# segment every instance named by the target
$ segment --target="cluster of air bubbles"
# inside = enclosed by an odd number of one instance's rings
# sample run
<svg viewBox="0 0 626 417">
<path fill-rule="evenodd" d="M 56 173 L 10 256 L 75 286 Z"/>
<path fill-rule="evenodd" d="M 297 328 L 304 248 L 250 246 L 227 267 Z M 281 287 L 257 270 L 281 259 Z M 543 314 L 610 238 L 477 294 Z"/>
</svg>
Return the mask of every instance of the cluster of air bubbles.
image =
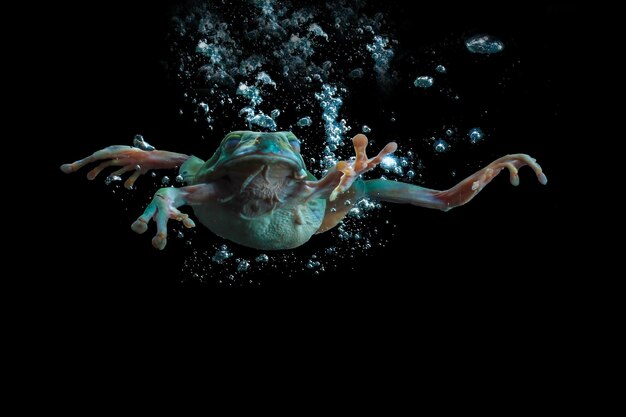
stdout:
<svg viewBox="0 0 626 417">
<path fill-rule="evenodd" d="M 316 260 L 316 255 L 312 255 L 311 259 L 308 260 L 306 264 L 306 268 L 312 270 L 319 268 L 321 265 L 321 263 L 320 262 Z"/>
<path fill-rule="evenodd" d="M 385 80 L 388 76 L 388 71 L 390 66 L 390 62 L 394 55 L 394 52 L 392 48 L 388 46 L 389 42 L 388 38 L 377 35 L 375 35 L 372 43 L 366 45 L 367 50 L 371 53 L 371 56 L 374 61 L 374 70 L 379 80 Z"/>
<path fill-rule="evenodd" d="M 361 220 L 367 217 L 373 211 L 382 207 L 380 203 L 375 202 L 367 198 L 363 198 L 358 201 L 354 205 L 350 204 L 352 206 L 348 212 L 349 217 Z"/>
<path fill-rule="evenodd" d="M 468 50 L 473 53 L 484 54 L 492 54 L 501 52 L 504 48 L 504 44 L 496 38 L 490 35 L 476 35 L 466 40 L 465 44 Z"/>
<path fill-rule="evenodd" d="M 212 257 L 212 261 L 218 264 L 222 264 L 228 259 L 233 256 L 233 254 L 226 245 L 221 245 L 219 249 L 217 249 L 215 253 Z"/>
<path fill-rule="evenodd" d="M 314 36 L 319 37 L 323 37 L 327 42 L 329 38 L 327 33 L 316 23 L 313 23 L 309 26 L 308 31 L 311 32 Z"/>
<path fill-rule="evenodd" d="M 275 122 L 271 117 L 260 112 L 251 117 L 246 119 L 250 125 L 253 125 L 265 128 L 271 131 L 275 131 L 277 127 Z"/>
<path fill-rule="evenodd" d="M 275 109 L 268 115 L 264 114 L 262 111 L 256 112 L 255 107 L 263 101 L 259 87 L 251 86 L 241 82 L 236 91 L 237 95 L 240 95 L 249 100 L 249 105 L 241 109 L 239 113 L 240 116 L 244 116 L 251 130 L 253 125 L 267 129 L 271 131 L 275 131 L 277 127 L 276 123 L 272 115 L 276 114 L 275 118 L 280 114 L 279 110 Z M 266 72 L 262 72 L 257 76 L 257 80 L 266 85 L 272 85 L 275 89 L 276 85 Z"/>
<path fill-rule="evenodd" d="M 446 74 L 447 72 L 447 68 L 441 64 L 436 66 L 435 71 L 441 74 Z"/>
<path fill-rule="evenodd" d="M 237 259 L 237 272 L 243 272 L 248 270 L 250 266 L 250 262 L 244 259 Z"/>
<path fill-rule="evenodd" d="M 155 147 L 146 142 L 142 135 L 138 134 L 134 136 L 133 142 L 133 146 L 142 150 L 147 151 L 154 151 Z"/>
<path fill-rule="evenodd" d="M 196 52 L 206 56 L 210 59 L 210 62 L 214 64 L 218 64 L 222 61 L 222 57 L 220 52 L 216 45 L 210 45 L 205 42 L 206 41 L 200 40 L 196 48 Z"/>
<path fill-rule="evenodd" d="M 393 174 L 399 177 L 403 177 L 405 174 L 405 170 L 408 170 L 406 175 L 410 178 L 408 172 L 412 172 L 411 167 L 413 154 L 409 151 L 406 156 L 392 155 L 388 155 L 384 157 L 381 161 L 380 166 L 386 174 Z"/>
<path fill-rule="evenodd" d="M 414 81 L 414 83 L 415 87 L 422 88 L 428 88 L 432 87 L 434 83 L 434 79 L 432 77 L 428 76 L 418 76 Z"/>
<path fill-rule="evenodd" d="M 276 84 L 267 73 L 262 71 L 257 76 L 257 81 L 265 85 L 269 85 L 275 88 L 276 88 Z"/>
<path fill-rule="evenodd" d="M 259 89 L 255 86 L 249 86 L 244 83 L 240 83 L 235 93 L 244 97 L 250 102 L 250 106 L 254 107 L 261 103 L 263 100 L 260 93 Z"/>
<path fill-rule="evenodd" d="M 336 96 L 337 92 L 337 87 L 327 84 L 323 84 L 321 92 L 315 93 L 315 97 L 319 102 L 323 112 L 322 118 L 324 125 L 326 136 L 327 147 L 325 149 L 325 156 L 329 156 L 334 157 L 334 152 L 343 144 L 344 134 L 350 130 L 346 124 L 345 120 L 337 121 L 340 109 L 343 104 L 343 97 Z M 336 158 L 332 160 L 333 166 L 336 162 Z"/>
<path fill-rule="evenodd" d="M 308 116 L 300 118 L 297 122 L 297 125 L 301 127 L 307 127 L 312 125 L 312 121 L 311 117 Z"/>
</svg>

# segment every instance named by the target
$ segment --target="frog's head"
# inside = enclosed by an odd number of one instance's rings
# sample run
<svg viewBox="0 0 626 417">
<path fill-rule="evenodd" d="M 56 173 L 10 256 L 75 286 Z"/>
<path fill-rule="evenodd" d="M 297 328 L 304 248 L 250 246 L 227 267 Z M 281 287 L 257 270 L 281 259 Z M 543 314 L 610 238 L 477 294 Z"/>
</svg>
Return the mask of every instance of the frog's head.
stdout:
<svg viewBox="0 0 626 417">
<path fill-rule="evenodd" d="M 300 141 L 292 132 L 275 132 L 265 133 L 249 131 L 234 131 L 225 136 L 215 154 L 206 164 L 208 171 L 218 173 L 230 167 L 236 167 L 240 165 L 276 165 L 285 168 L 289 167 L 296 178 L 306 174 L 306 168 L 300 153 Z"/>
<path fill-rule="evenodd" d="M 228 200 L 234 199 L 243 203 L 242 213 L 247 216 L 253 216 L 263 214 L 285 201 L 294 191 L 298 183 L 310 178 L 300 152 L 300 141 L 292 132 L 272 132 L 266 133 L 247 131 L 236 131 L 226 135 L 212 158 L 208 160 L 198 177 L 200 181 L 224 180 L 229 185 L 232 195 Z"/>
</svg>

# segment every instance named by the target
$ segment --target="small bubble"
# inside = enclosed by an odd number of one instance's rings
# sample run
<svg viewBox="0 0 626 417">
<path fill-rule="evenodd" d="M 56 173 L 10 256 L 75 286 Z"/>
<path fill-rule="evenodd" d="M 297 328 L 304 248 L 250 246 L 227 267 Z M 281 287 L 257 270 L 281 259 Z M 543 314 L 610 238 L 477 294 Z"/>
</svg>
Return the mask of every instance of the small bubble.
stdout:
<svg viewBox="0 0 626 417">
<path fill-rule="evenodd" d="M 201 110 L 203 114 L 205 114 L 209 112 L 209 108 L 208 104 L 202 102 L 198 104 L 199 109 Z"/>
<path fill-rule="evenodd" d="M 468 50 L 473 53 L 484 54 L 492 54 L 500 52 L 504 49 L 504 45 L 501 41 L 496 38 L 489 35 L 477 35 L 465 41 L 465 44 Z"/>
<path fill-rule="evenodd" d="M 352 204 L 350 200 L 346 200 L 344 203 L 345 206 L 350 206 Z"/>
<path fill-rule="evenodd" d="M 398 162 L 396 158 L 394 156 L 388 155 L 384 157 L 383 157 L 380 163 L 380 165 L 383 169 L 388 170 L 392 170 L 396 167 Z"/>
<path fill-rule="evenodd" d="M 110 175 L 105 178 L 105 183 L 106 185 L 110 185 L 113 182 L 121 181 L 123 179 L 119 176 L 115 175 Z"/>
<path fill-rule="evenodd" d="M 222 245 L 216 252 L 211 259 L 212 259 L 212 261 L 218 264 L 222 264 L 226 259 L 230 258 L 233 254 L 229 251 L 227 246 L 226 245 Z"/>
<path fill-rule="evenodd" d="M 474 144 L 483 139 L 484 135 L 481 129 L 479 128 L 473 128 L 469 130 L 468 135 L 472 144 Z"/>
<path fill-rule="evenodd" d="M 266 263 L 270 260 L 269 259 L 268 255 L 264 254 L 259 254 L 255 259 L 256 262 L 262 263 Z"/>
<path fill-rule="evenodd" d="M 153 178 L 157 176 L 156 172 L 152 171 L 154 172 L 151 172 L 151 177 L 153 177 Z"/>
<path fill-rule="evenodd" d="M 362 132 L 365 133 L 369 133 L 371 132 L 371 128 L 369 126 L 365 125 L 363 125 L 362 128 Z"/>
<path fill-rule="evenodd" d="M 177 183 L 178 182 L 181 183 L 182 181 L 183 183 L 184 179 L 182 175 L 177 175 L 175 179 Z"/>
<path fill-rule="evenodd" d="M 333 207 L 333 208 L 330 209 L 331 214 L 332 213 L 334 213 L 338 210 L 337 209 Z"/>
<path fill-rule="evenodd" d="M 447 68 L 445 66 L 441 65 L 437 65 L 435 69 L 436 72 L 443 74 L 447 73 Z"/>
<path fill-rule="evenodd" d="M 432 87 L 434 83 L 434 79 L 432 77 L 428 76 L 420 76 L 415 79 L 414 83 L 415 87 L 422 88 L 428 88 Z"/>
<path fill-rule="evenodd" d="M 272 118 L 276 118 L 281 114 L 280 110 L 276 109 L 272 110 L 270 114 Z"/>
<path fill-rule="evenodd" d="M 178 231 L 177 236 L 179 238 L 184 238 L 184 233 L 183 235 L 182 231 Z"/>
<path fill-rule="evenodd" d="M 441 139 L 437 139 L 434 144 L 434 148 L 436 152 L 441 153 L 446 152 L 449 148 L 450 147 L 448 143 L 445 140 Z"/>
<path fill-rule="evenodd" d="M 170 181 L 169 177 L 167 176 L 163 176 L 162 181 L 161 181 L 163 185 L 168 185 Z"/>
<path fill-rule="evenodd" d="M 452 136 L 454 132 L 453 131 L 452 129 L 447 129 L 445 133 L 446 133 L 447 136 Z"/>
<path fill-rule="evenodd" d="M 361 78 L 364 76 L 364 72 L 362 68 L 356 68 L 349 73 L 349 77 L 353 79 L 360 78 Z"/>
<path fill-rule="evenodd" d="M 142 135 L 138 134 L 134 136 L 133 142 L 133 146 L 142 150 L 147 151 L 154 151 L 155 149 L 154 147 L 145 141 Z"/>
<path fill-rule="evenodd" d="M 303 127 L 309 126 L 312 124 L 312 120 L 311 117 L 306 116 L 298 120 L 297 125 Z"/>
<path fill-rule="evenodd" d="M 237 267 L 237 271 L 240 272 L 242 272 L 248 270 L 250 266 L 250 263 L 246 260 L 241 260 L 238 265 Z"/>
</svg>

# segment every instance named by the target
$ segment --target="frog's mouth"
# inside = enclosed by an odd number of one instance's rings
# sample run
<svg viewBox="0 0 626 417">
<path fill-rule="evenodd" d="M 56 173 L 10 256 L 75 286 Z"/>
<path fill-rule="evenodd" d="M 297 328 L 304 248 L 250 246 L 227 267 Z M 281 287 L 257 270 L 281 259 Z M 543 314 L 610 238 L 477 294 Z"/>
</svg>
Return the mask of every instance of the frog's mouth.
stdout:
<svg viewBox="0 0 626 417">
<path fill-rule="evenodd" d="M 229 203 L 238 210 L 243 218 L 253 218 L 271 212 L 296 192 L 298 185 L 307 178 L 307 172 L 295 160 L 281 155 L 269 154 L 250 154 L 234 158 L 220 165 L 214 172 L 214 176 L 219 177 L 227 186 L 229 190 L 226 197 L 219 200 L 223 203 Z"/>
</svg>

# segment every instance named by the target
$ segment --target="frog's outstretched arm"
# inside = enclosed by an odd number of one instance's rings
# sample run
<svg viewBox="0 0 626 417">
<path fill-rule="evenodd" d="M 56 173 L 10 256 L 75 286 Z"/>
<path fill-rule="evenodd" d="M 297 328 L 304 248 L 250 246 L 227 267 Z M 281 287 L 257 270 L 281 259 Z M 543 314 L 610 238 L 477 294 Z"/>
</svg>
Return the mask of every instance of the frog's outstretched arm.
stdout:
<svg viewBox="0 0 626 417">
<path fill-rule="evenodd" d="M 543 185 L 547 184 L 547 178 L 536 160 L 525 154 L 513 154 L 499 158 L 484 168 L 475 173 L 448 190 L 441 191 L 424 188 L 414 185 L 395 181 L 375 180 L 365 181 L 362 195 L 378 200 L 397 203 L 406 203 L 418 206 L 446 211 L 464 204 L 472 199 L 494 178 L 505 168 L 509 171 L 511 184 L 515 186 L 519 184 L 518 172 L 521 167 L 528 166 L 535 172 L 539 182 Z"/>
<path fill-rule="evenodd" d="M 174 168 L 181 165 L 191 157 L 188 155 L 159 150 L 147 151 L 134 147 L 129 146 L 115 145 L 102 149 L 83 159 L 74 162 L 70 164 L 65 164 L 60 167 L 64 173 L 71 173 L 76 171 L 88 164 L 95 162 L 102 161 L 98 166 L 88 172 L 87 178 L 92 181 L 102 170 L 110 166 L 122 167 L 109 175 L 121 175 L 130 171 L 134 171 L 124 184 L 126 188 L 130 189 L 140 175 L 144 174 L 153 169 L 163 169 Z"/>
<path fill-rule="evenodd" d="M 136 232 L 141 234 L 147 231 L 150 219 L 154 219 L 157 227 L 157 233 L 152 240 L 152 243 L 155 248 L 162 250 L 166 246 L 167 240 L 167 223 L 170 218 L 182 222 L 185 227 L 190 228 L 195 227 L 195 223 L 188 216 L 177 209 L 184 205 L 200 205 L 209 201 L 213 201 L 226 195 L 227 188 L 223 187 L 219 181 L 207 183 L 179 188 L 162 188 L 157 191 L 152 201 L 145 210 L 143 214 L 131 225 L 131 229 Z"/>
<path fill-rule="evenodd" d="M 524 154 L 507 155 L 493 162 L 486 167 L 467 178 L 449 190 L 443 191 L 429 189 L 406 183 L 384 180 L 355 181 L 360 174 L 373 168 L 383 157 L 396 150 L 396 144 L 392 142 L 383 149 L 376 158 L 368 159 L 365 150 L 368 141 L 364 135 L 358 135 L 353 138 L 357 161 L 348 163 L 342 161 L 321 180 L 307 182 L 307 186 L 314 190 L 313 195 L 329 199 L 324 220 L 317 233 L 322 233 L 336 226 L 351 208 L 347 201 L 355 202 L 362 198 L 367 197 L 381 201 L 409 204 L 446 211 L 450 209 L 467 203 L 477 194 L 496 176 L 505 168 L 509 170 L 511 184 L 519 185 L 518 169 L 527 165 L 535 172 L 540 183 L 546 185 L 547 178 L 540 167 L 533 158 Z"/>
<path fill-rule="evenodd" d="M 368 140 L 364 134 L 358 134 L 352 139 L 356 156 L 353 161 L 339 161 L 320 181 L 305 181 L 306 190 L 303 194 L 309 198 L 323 198 L 328 200 L 324 220 L 317 233 L 322 233 L 336 226 L 351 208 L 350 202 L 358 200 L 364 193 L 363 181 L 356 181 L 360 175 L 372 169 L 381 162 L 384 157 L 397 149 L 397 145 L 394 141 L 389 143 L 373 158 L 368 158 L 366 152 Z"/>
</svg>

